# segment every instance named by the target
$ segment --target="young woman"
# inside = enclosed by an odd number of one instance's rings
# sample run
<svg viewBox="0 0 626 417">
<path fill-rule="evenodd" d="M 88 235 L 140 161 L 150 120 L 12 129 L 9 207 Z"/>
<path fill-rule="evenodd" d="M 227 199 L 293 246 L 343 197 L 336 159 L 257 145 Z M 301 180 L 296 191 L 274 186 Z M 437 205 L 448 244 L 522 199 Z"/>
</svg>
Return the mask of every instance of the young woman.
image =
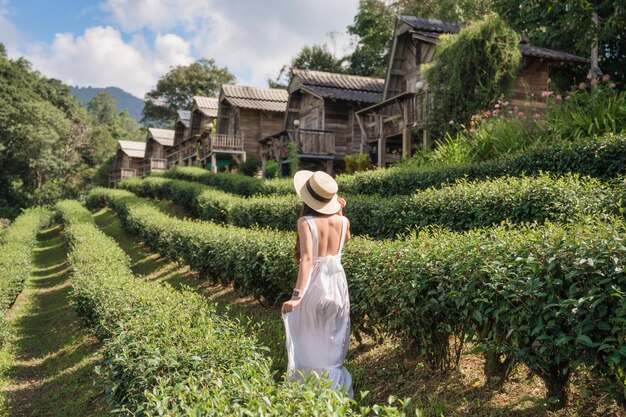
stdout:
<svg viewBox="0 0 626 417">
<path fill-rule="evenodd" d="M 294 177 L 294 186 L 303 204 L 297 227 L 298 234 L 295 255 L 299 263 L 298 276 L 291 300 L 285 302 L 282 307 L 283 319 L 286 331 L 286 343 L 288 355 L 288 377 L 295 380 L 301 380 L 311 374 L 321 377 L 326 377 L 332 382 L 331 389 L 344 390 L 352 397 L 352 377 L 343 365 L 349 345 L 350 333 L 350 307 L 346 277 L 341 262 L 342 245 L 350 238 L 348 219 L 341 214 L 346 201 L 336 196 L 338 188 L 333 178 L 324 172 L 298 171 Z"/>
</svg>

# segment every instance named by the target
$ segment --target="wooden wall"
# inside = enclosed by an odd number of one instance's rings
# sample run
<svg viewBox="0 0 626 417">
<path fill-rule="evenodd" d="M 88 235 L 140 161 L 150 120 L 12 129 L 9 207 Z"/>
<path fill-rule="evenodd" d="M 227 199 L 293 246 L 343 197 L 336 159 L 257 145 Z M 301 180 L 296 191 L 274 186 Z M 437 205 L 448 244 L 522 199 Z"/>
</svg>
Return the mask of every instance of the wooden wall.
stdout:
<svg viewBox="0 0 626 417">
<path fill-rule="evenodd" d="M 125 153 L 121 149 L 117 149 L 116 157 L 114 166 L 114 170 L 125 169 L 135 169 L 141 172 L 143 162 L 143 158 L 132 158 Z"/>
<path fill-rule="evenodd" d="M 545 99 L 541 96 L 543 92 L 549 90 L 549 77 L 547 61 L 538 58 L 524 57 L 522 69 L 520 71 L 513 87 L 513 104 L 522 107 L 538 108 L 540 109 L 545 107 Z"/>
<path fill-rule="evenodd" d="M 165 159 L 166 157 L 165 147 L 152 138 L 149 138 L 146 144 L 145 159 Z"/>
</svg>

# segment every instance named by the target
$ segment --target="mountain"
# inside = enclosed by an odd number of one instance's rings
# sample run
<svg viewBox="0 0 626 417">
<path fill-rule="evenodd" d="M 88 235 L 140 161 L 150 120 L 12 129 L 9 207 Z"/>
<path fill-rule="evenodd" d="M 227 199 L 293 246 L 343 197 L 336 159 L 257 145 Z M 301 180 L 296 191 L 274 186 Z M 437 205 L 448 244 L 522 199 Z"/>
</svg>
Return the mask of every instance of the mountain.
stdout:
<svg viewBox="0 0 626 417">
<path fill-rule="evenodd" d="M 94 87 L 83 87 L 71 86 L 71 91 L 74 96 L 86 106 L 88 102 L 100 92 L 103 91 L 107 92 L 115 98 L 118 111 L 128 110 L 130 116 L 138 121 L 140 121 L 142 117 L 142 112 L 144 105 L 144 101 L 117 87 L 96 88 Z"/>
</svg>

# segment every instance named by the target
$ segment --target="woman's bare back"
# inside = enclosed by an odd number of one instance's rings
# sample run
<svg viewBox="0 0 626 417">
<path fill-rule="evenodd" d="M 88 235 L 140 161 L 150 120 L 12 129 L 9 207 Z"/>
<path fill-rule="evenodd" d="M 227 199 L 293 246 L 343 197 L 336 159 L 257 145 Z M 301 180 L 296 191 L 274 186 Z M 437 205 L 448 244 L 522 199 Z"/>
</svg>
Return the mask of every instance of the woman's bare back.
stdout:
<svg viewBox="0 0 626 417">
<path fill-rule="evenodd" d="M 329 216 L 315 216 L 314 219 L 318 233 L 318 256 L 322 257 L 330 255 L 337 255 L 341 241 L 342 230 L 343 224 L 341 215 L 336 214 Z M 349 240 L 349 222 L 348 224 L 345 241 Z"/>
</svg>

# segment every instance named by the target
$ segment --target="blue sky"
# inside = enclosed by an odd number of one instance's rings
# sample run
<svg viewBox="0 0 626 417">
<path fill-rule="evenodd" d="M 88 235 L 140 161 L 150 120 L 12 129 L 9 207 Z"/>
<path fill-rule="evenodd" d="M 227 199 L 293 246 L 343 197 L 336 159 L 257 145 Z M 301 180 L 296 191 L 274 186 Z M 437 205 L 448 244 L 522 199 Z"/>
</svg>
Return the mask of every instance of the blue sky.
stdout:
<svg viewBox="0 0 626 417">
<path fill-rule="evenodd" d="M 339 56 L 349 50 L 349 40 L 345 32 L 356 12 L 358 0 L 110 0 L 90 1 L 68 0 L 0 0 L 0 42 L 4 43 L 11 57 L 23 56 L 30 60 L 35 68 L 48 76 L 58 78 L 71 85 L 104 87 L 118 86 L 140 97 L 152 88 L 158 79 L 173 66 L 188 64 L 199 58 L 214 58 L 218 65 L 228 67 L 241 85 L 266 86 L 266 78 L 275 77 L 281 67 L 305 45 L 328 43 Z M 331 42 L 328 35 L 335 32 L 335 41 Z"/>
</svg>

